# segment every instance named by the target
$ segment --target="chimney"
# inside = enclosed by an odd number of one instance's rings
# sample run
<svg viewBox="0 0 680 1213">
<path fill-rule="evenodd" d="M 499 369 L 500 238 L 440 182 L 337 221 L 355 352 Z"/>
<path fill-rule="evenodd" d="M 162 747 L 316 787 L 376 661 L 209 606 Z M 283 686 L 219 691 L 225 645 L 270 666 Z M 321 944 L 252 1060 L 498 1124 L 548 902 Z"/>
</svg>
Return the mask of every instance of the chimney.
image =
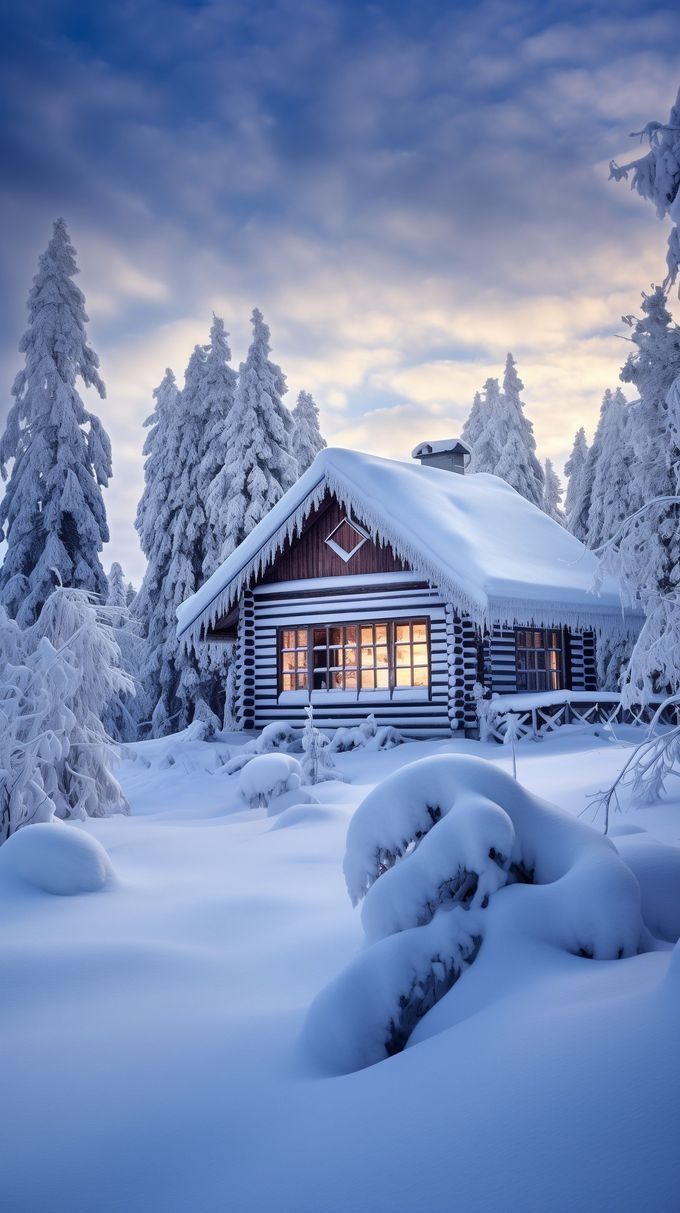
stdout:
<svg viewBox="0 0 680 1213">
<path fill-rule="evenodd" d="M 469 464 L 471 452 L 468 446 L 459 439 L 445 439 L 429 442 L 423 442 L 417 445 L 412 452 L 412 457 L 419 460 L 423 466 L 435 467 L 454 472 L 462 475 Z"/>
</svg>

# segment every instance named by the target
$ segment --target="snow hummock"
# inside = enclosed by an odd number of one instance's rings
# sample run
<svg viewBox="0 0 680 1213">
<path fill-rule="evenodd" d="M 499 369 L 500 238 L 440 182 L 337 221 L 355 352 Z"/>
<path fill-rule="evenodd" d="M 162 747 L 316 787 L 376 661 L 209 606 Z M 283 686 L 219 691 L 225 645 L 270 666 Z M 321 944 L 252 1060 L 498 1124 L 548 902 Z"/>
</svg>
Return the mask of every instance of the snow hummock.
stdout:
<svg viewBox="0 0 680 1213">
<path fill-rule="evenodd" d="M 97 840 L 78 828 L 56 821 L 27 825 L 11 836 L 0 849 L 0 882 L 9 875 L 36 889 L 53 895 L 70 896 L 98 891 L 112 879 L 114 872 L 106 850 Z"/>
<path fill-rule="evenodd" d="M 411 462 L 402 462 L 337 448 L 322 450 L 310 467 L 197 592 L 178 607 L 178 633 L 195 639 L 239 598 L 240 594 L 273 560 L 285 541 L 299 532 L 308 514 L 329 492 L 358 517 L 375 541 L 390 543 L 398 556 L 479 623 L 510 622 L 612 628 L 638 626 L 634 613 L 624 619 L 618 586 L 611 577 L 600 578 L 598 594 L 594 590 L 599 561 L 584 545 L 498 477 L 485 474 L 461 475 Z"/>
</svg>

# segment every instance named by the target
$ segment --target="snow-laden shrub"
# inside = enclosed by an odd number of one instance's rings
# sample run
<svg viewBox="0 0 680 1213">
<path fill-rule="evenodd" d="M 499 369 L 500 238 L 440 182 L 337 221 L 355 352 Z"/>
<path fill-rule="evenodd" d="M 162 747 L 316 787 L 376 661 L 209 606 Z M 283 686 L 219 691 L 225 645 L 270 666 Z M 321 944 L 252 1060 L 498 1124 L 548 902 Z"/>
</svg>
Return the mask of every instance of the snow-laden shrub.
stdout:
<svg viewBox="0 0 680 1213">
<path fill-rule="evenodd" d="M 497 922 L 518 941 L 539 941 L 577 956 L 610 960 L 635 954 L 647 942 L 637 881 L 608 838 L 526 791 L 509 775 L 481 759 L 444 755 L 420 760 L 390 775 L 365 798 L 349 824 L 344 868 L 347 888 L 354 905 L 362 901 L 362 921 L 369 946 L 310 1007 L 305 1030 L 309 1045 L 335 1070 L 347 1071 L 371 1064 L 403 1048 L 416 1024 L 453 985 L 478 954 L 488 931 Z"/>
<path fill-rule="evenodd" d="M 77 675 L 77 681 L 62 705 L 69 713 L 68 720 L 60 713 L 56 729 L 65 728 L 68 741 L 68 753 L 59 760 L 56 767 L 58 785 L 57 812 L 60 817 L 82 819 L 86 816 L 101 817 L 117 811 L 127 812 L 128 806 L 120 786 L 112 773 L 116 752 L 102 722 L 112 698 L 119 695 L 134 694 L 134 685 L 122 668 L 120 651 L 104 608 L 103 613 L 85 591 L 58 587 L 48 598 L 37 621 L 26 633 L 27 644 L 33 645 L 45 637 L 59 653 L 64 655 Z"/>
<path fill-rule="evenodd" d="M 371 750 L 389 749 L 402 743 L 404 739 L 398 731 L 391 726 L 379 726 L 374 715 L 370 714 L 361 725 L 354 727 L 339 727 L 335 732 L 330 742 L 330 752 L 345 752 L 360 748 Z"/>
<path fill-rule="evenodd" d="M 105 886 L 115 875 L 107 853 L 100 843 L 82 830 L 58 821 L 33 825 L 14 834 L 0 850 L 0 877 L 10 875 L 26 884 L 49 894 L 67 896 L 97 891 Z"/>
<path fill-rule="evenodd" d="M 241 771 L 239 781 L 239 790 L 243 799 L 252 807 L 268 805 L 273 798 L 301 787 L 303 780 L 303 774 L 300 762 L 291 755 L 273 752 L 254 756 Z"/>
<path fill-rule="evenodd" d="M 312 785 L 339 778 L 335 766 L 330 749 L 330 739 L 315 726 L 314 721 L 313 706 L 309 705 L 306 709 L 306 721 L 302 736 L 302 749 L 303 753 L 302 766 L 306 782 Z"/>
<path fill-rule="evenodd" d="M 49 820 L 55 812 L 62 817 L 102 816 L 113 811 L 126 811 L 127 806 L 121 790 L 110 770 L 115 753 L 100 719 L 113 692 L 128 689 L 129 681 L 118 665 L 119 652 L 110 630 L 100 625 L 96 611 L 85 592 L 59 588 L 52 593 L 33 627 L 21 631 L 0 608 L 0 843 L 26 823 Z"/>
</svg>

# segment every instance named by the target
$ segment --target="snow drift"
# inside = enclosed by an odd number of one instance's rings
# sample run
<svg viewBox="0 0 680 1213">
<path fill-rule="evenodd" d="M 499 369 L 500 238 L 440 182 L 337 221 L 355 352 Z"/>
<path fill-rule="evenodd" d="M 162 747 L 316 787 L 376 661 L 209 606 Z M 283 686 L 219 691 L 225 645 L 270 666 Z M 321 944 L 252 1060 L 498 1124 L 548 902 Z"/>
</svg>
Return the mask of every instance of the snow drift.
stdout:
<svg viewBox="0 0 680 1213">
<path fill-rule="evenodd" d="M 11 836 L 0 849 L 0 880 L 9 875 L 34 888 L 53 895 L 68 896 L 99 891 L 115 876 L 107 851 L 98 841 L 78 828 L 54 821 L 28 825 Z"/>
<path fill-rule="evenodd" d="M 505 773 L 484 761 L 473 757 L 441 755 L 418 761 L 390 775 L 363 800 L 348 828 L 344 869 L 348 891 L 354 904 L 362 900 L 362 922 L 369 947 L 312 1003 L 304 1029 L 308 1046 L 334 1071 L 345 1072 L 369 1065 L 403 1049 L 417 1023 L 449 991 L 477 957 L 490 926 L 498 919 L 520 966 L 523 942 L 533 941 L 578 957 L 613 960 L 631 956 L 648 947 L 649 936 L 642 920 L 639 883 L 608 838 L 525 790 Z"/>
</svg>

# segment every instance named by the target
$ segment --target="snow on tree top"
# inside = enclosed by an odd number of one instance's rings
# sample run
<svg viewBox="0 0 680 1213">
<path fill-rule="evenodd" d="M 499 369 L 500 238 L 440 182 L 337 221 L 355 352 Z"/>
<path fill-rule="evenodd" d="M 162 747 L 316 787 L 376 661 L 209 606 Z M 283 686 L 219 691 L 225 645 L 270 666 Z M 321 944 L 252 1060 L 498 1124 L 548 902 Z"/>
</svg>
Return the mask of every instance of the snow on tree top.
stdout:
<svg viewBox="0 0 680 1213">
<path fill-rule="evenodd" d="M 598 558 L 565 529 L 496 476 L 483 473 L 460 476 L 449 471 L 338 448 L 327 448 L 203 585 L 177 609 L 178 633 L 193 642 L 237 601 L 243 588 L 253 583 L 273 561 L 286 540 L 298 535 L 309 513 L 329 491 L 362 522 L 375 542 L 389 543 L 398 556 L 480 624 L 530 622 L 538 626 L 564 625 L 638 631 L 639 617 L 634 611 L 624 614 L 618 585 L 612 578 L 600 576 Z"/>
</svg>

